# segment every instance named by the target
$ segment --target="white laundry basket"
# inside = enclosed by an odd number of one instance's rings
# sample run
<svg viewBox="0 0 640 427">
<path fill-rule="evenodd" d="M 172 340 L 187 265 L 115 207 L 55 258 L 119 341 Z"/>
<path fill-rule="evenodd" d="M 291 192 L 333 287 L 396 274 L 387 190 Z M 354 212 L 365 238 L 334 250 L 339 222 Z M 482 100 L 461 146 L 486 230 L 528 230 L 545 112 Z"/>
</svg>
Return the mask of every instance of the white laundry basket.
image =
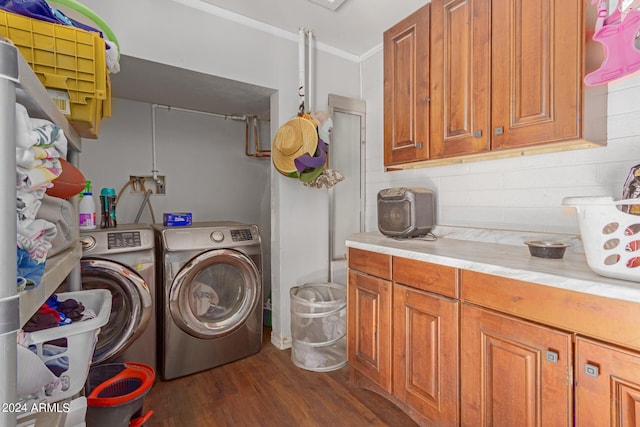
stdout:
<svg viewBox="0 0 640 427">
<path fill-rule="evenodd" d="M 634 281 L 640 281 L 640 215 L 631 215 L 620 210 L 619 206 L 640 204 L 640 199 L 615 200 L 609 196 L 603 197 L 568 197 L 563 200 L 563 205 L 575 207 L 577 214 L 577 218 L 588 266 L 596 273 L 603 276 L 619 279 Z"/>
<path fill-rule="evenodd" d="M 292 360 L 295 365 L 301 368 L 313 371 L 323 372 L 338 369 L 346 365 L 346 286 L 332 283 L 309 283 L 304 285 L 291 288 L 290 293 L 291 302 Z"/>
<path fill-rule="evenodd" d="M 110 291 L 105 289 L 97 289 L 62 293 L 57 294 L 59 301 L 73 299 L 83 304 L 85 310 L 90 310 L 95 313 L 95 317 L 82 321 L 78 321 L 68 325 L 51 328 L 29 333 L 27 339 L 21 344 L 30 349 L 45 363 L 50 362 L 63 365 L 68 368 L 58 377 L 65 383 L 62 389 L 51 395 L 43 391 L 37 395 L 38 399 L 49 403 L 58 402 L 72 397 L 82 390 L 86 381 L 99 331 L 108 322 L 111 311 L 111 304 L 112 300 Z M 52 352 L 51 348 L 57 349 Z"/>
</svg>

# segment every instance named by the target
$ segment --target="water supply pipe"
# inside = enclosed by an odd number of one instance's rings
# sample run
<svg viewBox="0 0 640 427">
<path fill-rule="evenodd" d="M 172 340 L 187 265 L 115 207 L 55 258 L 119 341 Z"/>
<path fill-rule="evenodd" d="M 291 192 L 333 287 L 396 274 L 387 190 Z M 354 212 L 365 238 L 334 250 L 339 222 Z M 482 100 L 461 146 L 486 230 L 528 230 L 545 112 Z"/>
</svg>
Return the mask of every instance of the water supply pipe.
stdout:
<svg viewBox="0 0 640 427">
<path fill-rule="evenodd" d="M 306 77 L 305 62 L 305 41 L 306 33 L 304 28 L 300 26 L 299 31 L 298 49 L 299 75 L 299 108 L 298 113 L 301 117 L 305 112 L 305 81 Z"/>
<path fill-rule="evenodd" d="M 307 98 L 308 100 L 307 107 L 308 111 L 314 111 L 314 105 L 313 101 L 314 91 L 314 62 L 313 58 L 314 40 L 314 35 L 312 30 L 309 30 L 307 34 L 308 40 L 308 61 L 309 65 L 308 78 L 308 88 L 307 92 L 308 96 Z"/>
</svg>

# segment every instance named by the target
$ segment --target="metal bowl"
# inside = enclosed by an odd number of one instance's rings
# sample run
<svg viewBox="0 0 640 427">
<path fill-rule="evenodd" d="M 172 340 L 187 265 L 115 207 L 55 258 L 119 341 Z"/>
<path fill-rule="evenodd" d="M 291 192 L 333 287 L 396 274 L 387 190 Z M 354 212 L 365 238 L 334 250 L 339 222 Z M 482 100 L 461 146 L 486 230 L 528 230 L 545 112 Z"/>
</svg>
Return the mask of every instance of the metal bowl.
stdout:
<svg viewBox="0 0 640 427">
<path fill-rule="evenodd" d="M 539 241 L 526 241 L 525 243 L 529 248 L 530 254 L 533 256 L 543 258 L 559 259 L 563 257 L 566 249 L 569 245 L 563 242 L 545 241 L 537 240 Z"/>
</svg>

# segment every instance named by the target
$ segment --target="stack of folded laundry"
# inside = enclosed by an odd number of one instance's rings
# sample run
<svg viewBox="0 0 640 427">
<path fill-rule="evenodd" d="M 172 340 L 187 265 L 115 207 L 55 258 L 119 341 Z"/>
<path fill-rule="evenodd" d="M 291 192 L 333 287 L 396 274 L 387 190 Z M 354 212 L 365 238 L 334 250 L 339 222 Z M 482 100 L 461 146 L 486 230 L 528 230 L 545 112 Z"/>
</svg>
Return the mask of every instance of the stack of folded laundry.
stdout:
<svg viewBox="0 0 640 427">
<path fill-rule="evenodd" d="M 17 281 L 32 287 L 38 286 L 44 269 L 48 251 L 57 232 L 55 223 L 36 217 L 47 189 L 52 186 L 52 181 L 62 173 L 60 159 L 66 157 L 67 149 L 67 138 L 58 126 L 47 120 L 30 118 L 24 106 L 16 103 L 16 165 L 17 221 L 17 261 L 18 273 Z"/>
</svg>

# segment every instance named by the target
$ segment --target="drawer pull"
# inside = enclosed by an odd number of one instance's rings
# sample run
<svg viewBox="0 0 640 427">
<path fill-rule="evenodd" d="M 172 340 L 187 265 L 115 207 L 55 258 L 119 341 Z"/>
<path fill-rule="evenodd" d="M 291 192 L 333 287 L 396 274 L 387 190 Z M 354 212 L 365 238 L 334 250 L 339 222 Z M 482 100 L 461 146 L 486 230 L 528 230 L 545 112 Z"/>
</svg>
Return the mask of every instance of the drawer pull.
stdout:
<svg viewBox="0 0 640 427">
<path fill-rule="evenodd" d="M 599 366 L 593 364 L 587 363 L 585 363 L 584 368 L 584 372 L 585 374 L 594 378 L 598 378 L 599 374 Z"/>
</svg>

